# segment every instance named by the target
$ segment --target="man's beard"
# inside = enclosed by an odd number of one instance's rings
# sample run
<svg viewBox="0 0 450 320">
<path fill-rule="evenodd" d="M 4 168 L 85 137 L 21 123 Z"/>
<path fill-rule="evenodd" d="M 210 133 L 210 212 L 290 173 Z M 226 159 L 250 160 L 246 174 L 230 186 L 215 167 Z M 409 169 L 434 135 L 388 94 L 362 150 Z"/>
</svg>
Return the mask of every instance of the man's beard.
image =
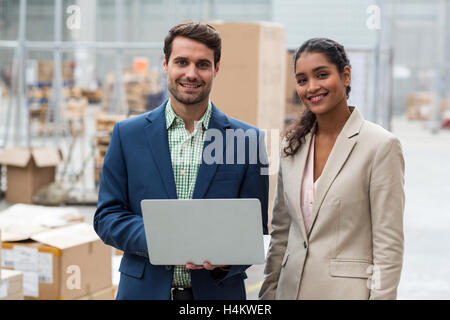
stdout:
<svg viewBox="0 0 450 320">
<path fill-rule="evenodd" d="M 185 94 L 183 95 L 177 88 L 178 85 L 175 81 L 175 86 L 168 85 L 168 89 L 172 96 L 179 102 L 186 105 L 191 105 L 196 104 L 204 100 L 209 96 L 211 89 L 211 87 L 212 83 L 210 83 L 209 87 L 204 87 L 204 88 L 197 96 Z"/>
</svg>

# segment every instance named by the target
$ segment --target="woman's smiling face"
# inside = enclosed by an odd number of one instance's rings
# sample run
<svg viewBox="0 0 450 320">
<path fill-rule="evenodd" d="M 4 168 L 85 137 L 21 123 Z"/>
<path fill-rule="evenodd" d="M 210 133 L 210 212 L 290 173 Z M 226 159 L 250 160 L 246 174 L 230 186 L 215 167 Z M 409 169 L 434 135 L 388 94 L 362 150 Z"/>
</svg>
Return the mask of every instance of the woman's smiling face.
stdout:
<svg viewBox="0 0 450 320">
<path fill-rule="evenodd" d="M 317 115 L 325 114 L 336 109 L 336 107 L 342 107 L 342 104 L 346 105 L 346 88 L 350 83 L 351 74 L 350 73 L 350 67 L 346 66 L 341 74 L 338 70 L 337 66 L 329 61 L 324 54 L 313 52 L 303 52 L 297 60 L 295 64 L 295 75 L 297 83 L 297 92 L 303 103 L 307 108 Z"/>
</svg>

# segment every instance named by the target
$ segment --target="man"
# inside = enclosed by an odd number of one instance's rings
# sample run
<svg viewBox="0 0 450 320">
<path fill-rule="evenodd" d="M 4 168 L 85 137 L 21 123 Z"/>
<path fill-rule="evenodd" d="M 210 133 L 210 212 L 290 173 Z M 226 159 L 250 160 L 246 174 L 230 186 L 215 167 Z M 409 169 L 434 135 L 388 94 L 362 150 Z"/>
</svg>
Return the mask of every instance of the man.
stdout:
<svg viewBox="0 0 450 320">
<path fill-rule="evenodd" d="M 265 151 L 265 146 L 258 143 L 260 131 L 249 125 L 228 117 L 216 108 L 209 99 L 212 83 L 220 67 L 221 40 L 217 31 L 211 26 L 201 23 L 187 23 L 173 27 L 165 39 L 163 66 L 168 78 L 169 100 L 151 112 L 117 123 L 114 128 L 110 145 L 105 157 L 100 185 L 98 206 L 94 218 L 94 228 L 102 240 L 107 244 L 124 251 L 120 267 L 121 276 L 116 299 L 245 299 L 245 270 L 250 266 L 214 266 L 205 261 L 204 265 L 193 265 L 187 261 L 185 266 L 159 266 L 150 264 L 149 260 L 140 204 L 142 199 L 239 198 L 259 198 L 262 209 L 263 232 L 267 235 L 268 176 L 261 173 L 266 168 L 265 161 L 251 161 L 252 157 L 248 153 L 252 147 L 248 135 L 243 146 L 236 145 L 237 137 L 230 139 L 229 130 L 254 131 L 258 137 L 256 149 Z M 224 148 L 211 153 L 205 152 L 213 141 L 207 134 L 212 131 L 221 132 Z M 245 162 L 213 161 L 209 158 L 228 159 L 226 148 L 246 152 Z M 241 155 L 235 153 L 235 159 Z"/>
</svg>

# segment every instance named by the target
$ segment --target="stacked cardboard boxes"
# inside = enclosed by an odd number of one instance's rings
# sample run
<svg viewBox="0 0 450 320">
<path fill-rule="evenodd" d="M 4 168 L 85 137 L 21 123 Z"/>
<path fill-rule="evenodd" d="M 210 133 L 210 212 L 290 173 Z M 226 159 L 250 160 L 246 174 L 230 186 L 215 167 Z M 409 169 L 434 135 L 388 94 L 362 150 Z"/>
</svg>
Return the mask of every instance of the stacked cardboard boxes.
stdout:
<svg viewBox="0 0 450 320">
<path fill-rule="evenodd" d="M 51 97 L 51 82 L 47 82 L 45 83 L 37 83 L 28 86 L 27 96 L 28 98 L 29 115 L 31 121 L 38 120 L 41 128 L 40 129 L 43 133 L 43 127 L 46 121 L 46 116 L 48 109 L 48 104 Z"/>
<path fill-rule="evenodd" d="M 0 228 L 0 300 L 23 300 L 23 275 L 20 271 L 2 270 L 2 258 L 1 254 L 2 248 L 2 242 L 1 225 Z"/>
<path fill-rule="evenodd" d="M 95 182 L 97 186 L 99 182 L 101 174 L 101 170 L 103 165 L 105 155 L 109 145 L 112 133 L 115 123 L 126 118 L 126 116 L 122 115 L 118 115 L 103 113 L 102 112 L 97 114 L 96 119 L 96 124 L 95 147 Z"/>
<path fill-rule="evenodd" d="M 85 89 L 80 89 L 81 93 L 82 96 L 87 98 L 89 103 L 97 103 L 101 102 L 103 94 L 103 91 L 100 89 L 102 88 L 99 88 L 95 90 Z"/>
<path fill-rule="evenodd" d="M 67 103 L 65 113 L 66 118 L 68 119 L 69 127 L 71 134 L 74 135 L 84 132 L 85 128 L 85 112 L 88 105 L 88 100 L 85 96 L 80 98 L 71 98 L 67 100 Z"/>
<path fill-rule="evenodd" d="M 406 113 L 408 120 L 419 120 L 426 121 L 431 119 L 432 113 L 432 109 L 433 99 L 435 98 L 431 92 L 415 92 L 417 93 L 408 94 L 405 99 Z M 449 99 L 444 99 L 440 101 L 440 109 L 439 111 L 442 118 L 445 118 L 445 114 L 450 110 Z"/>
<path fill-rule="evenodd" d="M 19 271 L 9 270 L 8 269 L 2 270 L 1 263 L 0 264 L 0 300 L 24 300 L 23 291 L 23 273 Z M 1 252 L 2 247 L 1 242 L 2 244 L 1 237 L 1 230 L 0 233 L 0 262 L 2 261 Z"/>
<path fill-rule="evenodd" d="M 47 114 L 52 91 L 52 87 L 50 83 L 36 83 L 38 84 L 28 86 L 28 98 L 30 117 L 31 121 L 38 121 L 39 125 L 39 133 L 42 134 L 45 132 L 45 125 L 48 120 L 52 122 L 54 118 L 52 113 L 47 121 Z M 63 88 L 63 95 L 66 105 L 66 111 L 64 115 L 68 121 L 71 129 L 71 133 L 73 134 L 73 122 L 77 122 L 84 117 L 84 112 L 85 108 L 88 104 L 87 98 L 83 97 L 80 89 L 74 86 L 65 85 Z M 74 105 L 81 105 L 83 108 L 76 108 L 81 112 L 77 112 L 75 118 L 73 113 Z M 84 129 L 84 123 L 79 127 Z"/>
<path fill-rule="evenodd" d="M 2 243 L 4 257 L 2 261 L 4 268 L 17 270 L 23 272 L 23 286 L 25 299 L 77 299 L 82 298 L 105 297 L 106 292 L 112 292 L 111 271 L 111 247 L 105 245 L 98 237 L 91 225 L 84 223 L 77 223 L 66 226 L 32 234 L 27 241 L 7 242 Z"/>
<path fill-rule="evenodd" d="M 51 98 L 52 91 L 52 87 L 51 83 L 35 83 L 37 84 L 32 84 L 28 86 L 28 90 L 27 95 L 30 103 L 33 107 L 33 101 L 41 104 L 47 104 L 49 99 Z M 83 95 L 83 90 L 75 86 L 66 84 L 63 88 L 63 97 L 67 99 L 70 98 L 81 98 Z"/>
<path fill-rule="evenodd" d="M 39 120 L 39 133 L 43 134 L 46 130 L 45 126 L 48 119 L 51 123 L 55 117 L 53 114 L 47 115 L 49 111 L 49 102 L 52 96 L 52 87 L 54 67 L 53 61 L 40 61 L 30 60 L 29 64 L 35 67 L 30 69 L 35 73 L 30 72 L 33 83 L 28 86 L 27 94 L 30 117 L 32 121 Z M 74 77 L 74 62 L 70 61 L 62 63 L 63 89 L 62 95 L 66 102 L 68 111 L 66 115 L 70 125 L 71 129 L 74 128 L 73 122 L 79 122 L 78 120 L 74 120 L 72 111 L 74 103 L 85 105 L 84 91 L 73 85 Z M 84 124 L 82 123 L 78 127 L 84 130 Z"/>
<path fill-rule="evenodd" d="M 270 215 L 276 183 L 276 173 L 278 166 L 280 137 L 284 127 L 286 96 L 286 57 L 285 30 L 283 26 L 273 23 L 264 22 L 258 23 L 231 23 L 211 22 L 210 24 L 218 30 L 222 39 L 222 53 L 220 69 L 216 77 L 211 96 L 211 100 L 223 111 L 228 115 L 266 130 L 266 141 L 270 164 L 269 214 Z"/>
<path fill-rule="evenodd" d="M 49 82 L 53 81 L 54 64 L 53 61 L 39 61 L 37 65 L 37 82 Z M 66 61 L 61 64 L 62 77 L 64 81 L 74 81 L 74 71 L 75 63 L 72 61 Z"/>
<path fill-rule="evenodd" d="M 282 26 L 272 23 L 215 23 L 210 23 L 218 30 L 222 38 L 222 55 L 220 69 L 215 80 L 212 92 L 212 101 L 228 115 L 264 129 L 282 129 L 284 121 L 286 74 L 286 59 L 285 30 Z"/>
<path fill-rule="evenodd" d="M 29 239 L 31 235 L 52 229 L 84 221 L 77 209 L 70 207 L 52 207 L 24 204 L 20 203 L 9 206 L 7 209 L 0 211 L 0 228 L 2 231 L 2 240 L 8 242 L 24 241 Z"/>
<path fill-rule="evenodd" d="M 132 68 L 125 68 L 123 75 L 123 81 L 128 109 L 130 114 L 139 114 L 147 111 L 157 106 L 161 103 L 164 96 L 162 85 L 162 74 L 158 71 L 140 70 L 136 70 Z M 113 97 L 115 81 L 115 74 L 112 73 L 107 74 L 104 89 L 104 98 L 102 104 L 104 108 L 110 107 L 113 102 Z"/>
<path fill-rule="evenodd" d="M 39 61 L 31 60 L 29 65 L 33 66 L 31 76 L 33 84 L 28 86 L 28 100 L 30 111 L 30 116 L 33 118 L 38 118 L 42 121 L 45 121 L 45 114 L 48 109 L 48 102 L 51 96 L 51 91 L 53 78 L 54 66 L 53 61 Z M 62 73 L 64 84 L 63 95 L 66 97 L 72 96 L 71 89 L 68 85 L 73 82 L 74 76 L 74 63 L 70 61 L 62 63 Z"/>
</svg>

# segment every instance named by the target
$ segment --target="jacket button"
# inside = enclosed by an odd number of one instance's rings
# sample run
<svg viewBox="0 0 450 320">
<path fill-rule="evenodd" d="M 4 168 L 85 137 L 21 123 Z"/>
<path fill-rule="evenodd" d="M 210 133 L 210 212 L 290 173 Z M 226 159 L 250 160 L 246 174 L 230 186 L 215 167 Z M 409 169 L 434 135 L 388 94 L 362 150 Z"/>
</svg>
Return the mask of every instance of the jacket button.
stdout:
<svg viewBox="0 0 450 320">
<path fill-rule="evenodd" d="M 172 268 L 172 266 L 168 265 L 165 266 L 166 270 L 171 270 Z"/>
<path fill-rule="evenodd" d="M 304 242 L 304 248 L 306 249 L 307 248 L 307 244 L 305 240 Z"/>
</svg>

